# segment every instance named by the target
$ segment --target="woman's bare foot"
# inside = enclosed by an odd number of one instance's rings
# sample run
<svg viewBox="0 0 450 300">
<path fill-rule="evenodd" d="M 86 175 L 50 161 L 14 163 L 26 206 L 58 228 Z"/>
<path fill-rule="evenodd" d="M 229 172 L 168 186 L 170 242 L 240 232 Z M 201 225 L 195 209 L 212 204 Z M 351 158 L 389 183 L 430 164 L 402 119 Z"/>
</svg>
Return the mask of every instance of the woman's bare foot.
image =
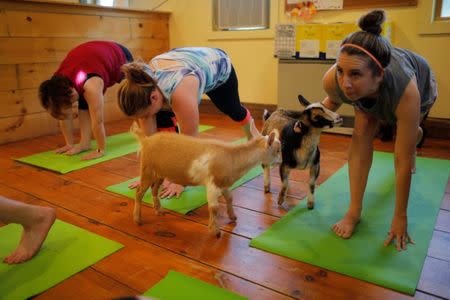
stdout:
<svg viewBox="0 0 450 300">
<path fill-rule="evenodd" d="M 342 220 L 341 220 L 333 225 L 332 227 L 333 233 L 334 231 L 337 236 L 343 237 L 341 238 L 347 239 L 351 237 L 356 226 L 360 221 L 360 216 L 354 216 L 348 213 L 346 213 Z"/>
<path fill-rule="evenodd" d="M 24 228 L 22 235 L 21 240 L 17 248 L 8 256 L 4 258 L 3 262 L 9 264 L 16 264 L 24 262 L 32 258 L 39 250 L 56 218 L 55 210 L 53 208 L 45 207 L 36 207 L 36 217 L 32 224 Z"/>
</svg>

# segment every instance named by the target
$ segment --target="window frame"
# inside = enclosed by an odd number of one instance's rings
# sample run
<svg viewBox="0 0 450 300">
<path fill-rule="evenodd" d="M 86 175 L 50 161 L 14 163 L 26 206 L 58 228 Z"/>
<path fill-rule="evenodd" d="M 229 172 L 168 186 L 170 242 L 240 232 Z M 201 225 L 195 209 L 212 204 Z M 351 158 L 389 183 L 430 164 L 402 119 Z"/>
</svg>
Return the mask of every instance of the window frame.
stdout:
<svg viewBox="0 0 450 300">
<path fill-rule="evenodd" d="M 213 30 L 213 25 L 212 13 L 208 15 L 208 20 L 209 28 L 207 38 L 209 41 L 228 40 L 259 40 L 274 39 L 275 35 L 275 25 L 278 20 L 277 18 L 278 14 L 279 4 L 278 0 L 270 0 L 269 17 L 269 29 L 247 30 L 239 30 L 217 31 Z M 210 6 L 209 11 L 213 12 L 213 1 L 208 1 Z"/>
<path fill-rule="evenodd" d="M 437 0 L 420 0 L 418 6 L 418 30 L 419 34 L 424 35 L 449 34 L 450 34 L 450 18 L 440 19 L 436 19 L 436 10 Z"/>
<path fill-rule="evenodd" d="M 443 17 L 441 16 L 442 6 L 444 0 L 436 0 L 434 16 L 436 21 L 446 21 L 450 20 L 450 16 L 448 17 Z"/>
</svg>

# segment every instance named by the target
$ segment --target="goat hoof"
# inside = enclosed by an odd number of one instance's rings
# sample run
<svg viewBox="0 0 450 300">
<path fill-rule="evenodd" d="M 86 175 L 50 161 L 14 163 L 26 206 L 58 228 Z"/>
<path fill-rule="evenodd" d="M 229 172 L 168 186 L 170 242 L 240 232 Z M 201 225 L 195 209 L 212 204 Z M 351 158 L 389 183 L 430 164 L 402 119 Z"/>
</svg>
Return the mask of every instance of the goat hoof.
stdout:
<svg viewBox="0 0 450 300">
<path fill-rule="evenodd" d="M 283 198 L 279 198 L 277 203 L 279 203 L 277 204 L 281 206 L 284 202 L 284 199 Z"/>
<path fill-rule="evenodd" d="M 314 209 L 314 203 L 308 203 L 307 206 L 308 209 L 310 210 Z"/>
<path fill-rule="evenodd" d="M 138 219 L 134 219 L 134 221 L 137 225 L 141 226 L 139 225 L 142 225 L 142 221 Z"/>
<path fill-rule="evenodd" d="M 270 193 L 270 187 L 264 187 L 264 192 L 266 193 Z"/>
<path fill-rule="evenodd" d="M 211 236 L 215 236 L 216 238 L 220 238 L 221 234 L 221 233 L 220 229 L 216 229 L 218 230 L 210 230 L 210 234 Z"/>
<path fill-rule="evenodd" d="M 233 215 L 229 216 L 229 219 L 232 221 L 236 221 L 237 220 L 237 216 Z"/>
</svg>

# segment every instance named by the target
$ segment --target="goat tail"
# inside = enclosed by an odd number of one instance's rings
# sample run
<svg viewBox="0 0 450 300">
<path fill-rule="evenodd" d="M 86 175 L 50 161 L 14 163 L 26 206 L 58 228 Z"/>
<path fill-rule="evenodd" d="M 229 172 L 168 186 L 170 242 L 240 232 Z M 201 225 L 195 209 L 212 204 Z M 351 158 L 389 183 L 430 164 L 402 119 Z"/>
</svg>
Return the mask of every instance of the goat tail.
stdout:
<svg viewBox="0 0 450 300">
<path fill-rule="evenodd" d="M 133 123 L 130 129 L 130 132 L 135 135 L 138 140 L 141 144 L 145 137 L 145 135 L 144 133 L 137 123 L 138 122 L 133 122 Z"/>
<path fill-rule="evenodd" d="M 266 120 L 270 117 L 271 113 L 266 109 L 264 109 L 263 116 L 263 121 L 268 121 Z"/>
</svg>

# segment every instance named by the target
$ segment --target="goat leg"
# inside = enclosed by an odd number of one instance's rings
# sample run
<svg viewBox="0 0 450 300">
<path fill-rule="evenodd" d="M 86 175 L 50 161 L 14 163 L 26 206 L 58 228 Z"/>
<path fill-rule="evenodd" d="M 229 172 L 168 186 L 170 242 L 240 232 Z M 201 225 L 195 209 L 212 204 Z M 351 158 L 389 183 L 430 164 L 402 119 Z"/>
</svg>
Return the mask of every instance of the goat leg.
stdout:
<svg viewBox="0 0 450 300">
<path fill-rule="evenodd" d="M 313 209 L 314 207 L 314 194 L 316 181 L 319 175 L 320 171 L 320 163 L 316 163 L 310 167 L 310 173 L 309 188 L 309 192 L 307 198 L 307 205 L 308 209 Z"/>
<path fill-rule="evenodd" d="M 231 192 L 227 189 L 222 189 L 222 194 L 224 197 L 226 201 L 227 207 L 227 213 L 230 220 L 235 221 L 237 218 L 234 212 L 233 206 L 232 204 L 233 200 Z"/>
<path fill-rule="evenodd" d="M 270 177 L 270 166 L 268 165 L 262 164 L 262 167 L 264 171 L 264 192 L 266 193 L 270 193 L 271 178 Z"/>
<path fill-rule="evenodd" d="M 287 193 L 289 186 L 289 179 L 290 169 L 286 164 L 282 163 L 280 166 L 279 170 L 280 172 L 280 176 L 282 183 L 281 189 L 278 196 L 278 205 L 282 205 L 284 202 L 286 198 Z"/>
<path fill-rule="evenodd" d="M 152 189 L 153 205 L 157 215 L 163 215 L 163 212 L 161 206 L 159 195 L 159 188 L 163 181 L 163 179 L 162 178 L 157 178 L 152 186 Z"/>
<path fill-rule="evenodd" d="M 135 198 L 135 202 L 133 216 L 134 222 L 139 225 L 143 224 L 142 223 L 141 212 L 142 199 L 144 195 L 150 186 L 151 185 L 151 181 L 149 177 L 144 175 L 141 175 L 141 182 L 139 186 L 137 188 Z"/>
<path fill-rule="evenodd" d="M 207 193 L 208 207 L 209 211 L 209 232 L 219 238 L 221 234 L 219 227 L 217 223 L 217 218 L 219 206 L 219 198 L 221 194 L 222 191 L 217 186 L 212 183 L 210 183 L 206 185 Z"/>
</svg>

